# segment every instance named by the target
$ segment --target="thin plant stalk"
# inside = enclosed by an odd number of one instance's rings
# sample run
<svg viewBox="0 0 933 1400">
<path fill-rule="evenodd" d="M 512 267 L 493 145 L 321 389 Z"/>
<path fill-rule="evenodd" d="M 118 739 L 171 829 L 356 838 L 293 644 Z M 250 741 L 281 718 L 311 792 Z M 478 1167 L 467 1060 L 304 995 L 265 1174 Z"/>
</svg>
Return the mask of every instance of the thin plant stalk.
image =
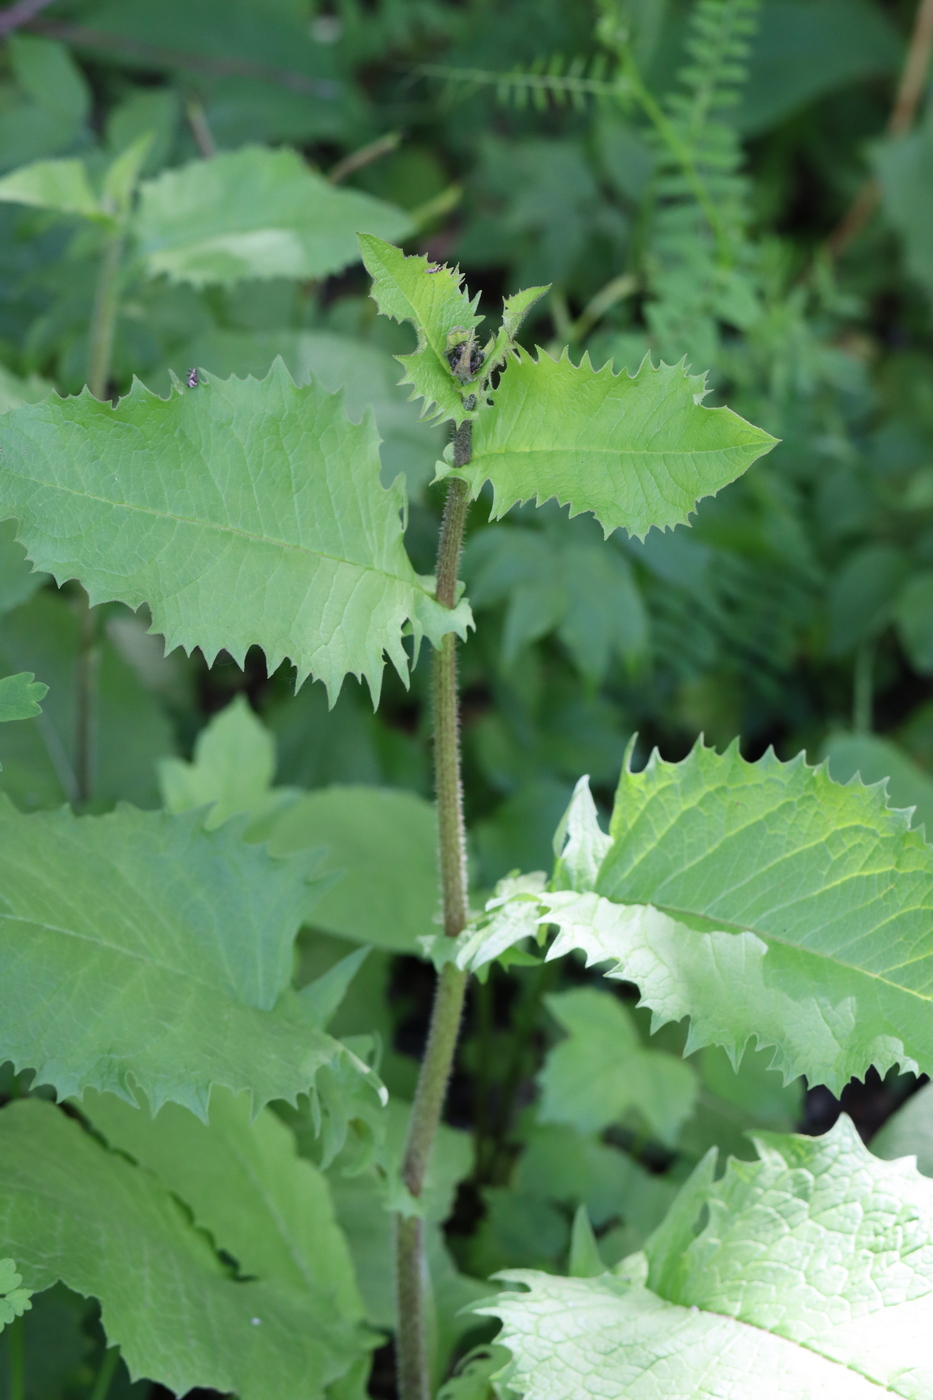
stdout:
<svg viewBox="0 0 933 1400">
<path fill-rule="evenodd" d="M 448 634 L 435 654 L 433 682 L 434 716 L 434 759 L 439 835 L 439 859 L 444 933 L 455 939 L 468 922 L 468 898 L 460 755 L 455 636 Z M 462 1017 L 467 975 L 448 962 L 438 978 L 427 1043 L 411 1115 L 402 1172 L 403 1182 L 416 1203 L 422 1193 L 447 1090 Z M 426 1272 L 423 1222 L 418 1213 L 396 1217 L 397 1376 L 400 1400 L 430 1400 L 430 1372 L 426 1332 Z M 457 575 L 469 500 L 467 486 L 461 479 L 451 480 L 441 527 L 436 574 L 436 598 L 451 609 L 456 603 Z M 454 442 L 454 465 L 465 466 L 471 457 L 471 425 L 467 421 L 457 432 Z"/>
<path fill-rule="evenodd" d="M 88 353 L 87 382 L 91 392 L 98 399 L 105 399 L 110 378 L 115 330 L 119 301 L 119 281 L 125 234 L 121 229 L 110 236 L 105 246 L 99 271 L 91 322 Z"/>
<path fill-rule="evenodd" d="M 94 726 L 99 658 L 98 634 L 99 616 L 98 610 L 91 607 L 86 594 L 82 590 L 78 603 L 79 627 L 75 674 L 74 791 L 75 804 L 79 808 L 85 808 L 92 797 L 94 762 Z"/>
<path fill-rule="evenodd" d="M 9 1394 L 10 1400 L 25 1400 L 25 1349 L 23 1317 L 18 1315 L 8 1329 Z"/>
<path fill-rule="evenodd" d="M 105 1400 L 109 1393 L 120 1359 L 120 1353 L 119 1348 L 115 1346 L 106 1350 L 94 1384 L 89 1400 Z"/>
</svg>

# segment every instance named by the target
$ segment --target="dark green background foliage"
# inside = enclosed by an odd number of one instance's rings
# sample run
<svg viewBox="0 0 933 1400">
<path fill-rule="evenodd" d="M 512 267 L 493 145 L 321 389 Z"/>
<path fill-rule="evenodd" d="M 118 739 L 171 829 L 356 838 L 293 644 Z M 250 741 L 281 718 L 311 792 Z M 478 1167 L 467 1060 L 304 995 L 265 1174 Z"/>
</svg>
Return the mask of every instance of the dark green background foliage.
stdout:
<svg viewBox="0 0 933 1400">
<path fill-rule="evenodd" d="M 933 822 L 933 107 L 927 86 L 894 134 L 889 122 L 917 6 L 910 0 L 762 0 L 702 0 L 706 31 L 681 0 L 332 0 L 59 0 L 6 40 L 0 58 L 0 174 L 42 158 L 81 155 L 93 173 L 148 131 L 145 176 L 251 143 L 294 146 L 324 174 L 389 134 L 342 182 L 409 211 L 415 232 L 405 247 L 460 266 L 493 319 L 504 292 L 552 282 L 523 329 L 523 341 L 635 370 L 646 353 L 708 372 L 711 395 L 782 440 L 742 478 L 699 507 L 693 527 L 606 542 L 592 517 L 521 507 L 487 533 L 491 493 L 473 508 L 462 570 L 479 627 L 462 651 L 463 733 L 472 884 L 483 893 L 508 872 L 549 867 L 551 835 L 582 772 L 605 809 L 632 734 L 639 767 L 655 744 L 668 760 L 685 755 L 700 732 L 719 748 L 739 734 L 744 755 L 829 756 L 834 777 L 890 778 L 892 798 Z M 748 1156 L 745 1127 L 825 1127 L 836 1110 L 827 1092 L 782 1083 L 751 1051 L 737 1075 L 718 1049 L 679 1059 L 684 1034 L 670 1026 L 649 1042 L 646 1016 L 571 961 L 495 969 L 473 988 L 442 1148 L 433 1252 L 439 1315 L 438 1380 L 458 1348 L 493 1334 L 491 1323 L 454 1316 L 502 1266 L 565 1267 L 575 1208 L 585 1204 L 607 1262 L 639 1246 L 709 1143 Z M 261 760 L 247 805 L 258 821 L 294 803 L 278 838 L 285 850 L 312 846 L 337 828 L 296 790 L 368 783 L 431 798 L 427 658 L 415 668 L 409 691 L 387 672 L 381 711 L 351 679 L 331 712 L 319 683 L 295 691 L 289 665 L 268 676 L 257 650 L 245 662 L 162 653 L 142 618 L 115 604 L 88 611 L 81 589 L 27 573 L 10 524 L 0 525 L 0 675 L 28 670 L 50 687 L 41 718 L 1 727 L 2 789 L 27 812 L 71 801 L 102 812 L 120 801 L 181 809 L 215 795 L 183 782 L 199 733 L 235 697 L 244 697 L 275 741 L 275 796 Z M 216 374 L 264 375 L 279 353 L 295 376 L 346 389 L 350 413 L 375 405 L 386 482 L 404 470 L 412 500 L 405 541 L 419 573 L 432 573 L 442 488 L 429 483 L 444 440 L 406 402 L 391 355 L 414 347 L 409 328 L 378 319 L 361 264 L 317 283 L 282 278 L 202 288 L 146 277 L 131 259 L 124 269 L 110 389 L 125 394 L 135 374 L 159 393 L 195 363 Z M 101 245 L 95 227 L 0 203 L 0 409 L 84 384 L 88 328 Z M 303 933 L 300 983 L 323 973 L 364 937 L 377 940 L 330 1027 L 338 1036 L 379 1035 L 383 1080 L 402 1103 L 412 1095 L 433 977 L 414 940 L 433 931 L 430 861 L 395 928 L 365 927 L 332 895 L 320 930 Z M 25 1323 L 28 1400 L 89 1395 L 103 1346 L 95 1308 L 60 1288 L 39 1297 Z M 338 1210 L 357 1255 L 368 1319 L 382 1329 L 393 1321 L 389 1278 L 365 1265 L 389 1221 L 337 1165 L 331 1169 Z M 614 1049 L 650 1066 L 583 1104 L 571 1085 Z M 875 1079 L 848 1100 L 868 1136 L 911 1085 Z M 649 101 L 618 87 L 619 25 L 625 26 Z M 853 237 L 839 237 L 840 222 L 869 178 L 878 203 Z M 387 1354 L 378 1352 L 372 1393 L 388 1394 Z M 672 158 L 672 140 L 690 151 L 693 184 Z M 110 1396 L 143 1395 L 119 1372 Z M 8 1075 L 5 1097 L 27 1089 Z"/>
</svg>

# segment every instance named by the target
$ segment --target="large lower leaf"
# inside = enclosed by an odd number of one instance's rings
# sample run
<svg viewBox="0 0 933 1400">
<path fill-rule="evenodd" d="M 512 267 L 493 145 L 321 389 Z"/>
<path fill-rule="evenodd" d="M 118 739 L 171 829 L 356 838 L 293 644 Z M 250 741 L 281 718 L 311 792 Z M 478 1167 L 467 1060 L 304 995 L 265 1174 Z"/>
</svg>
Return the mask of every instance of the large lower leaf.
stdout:
<svg viewBox="0 0 933 1400">
<path fill-rule="evenodd" d="M 3 418 L 0 514 L 20 521 L 19 537 L 33 562 L 61 580 L 78 577 L 94 603 L 109 599 L 151 606 L 154 630 L 165 634 L 168 646 L 200 647 L 210 661 L 223 647 L 241 663 L 250 644 L 263 646 L 271 670 L 291 656 L 301 682 L 311 673 L 335 696 L 347 671 L 366 678 L 377 695 L 386 654 L 404 676 L 409 663 L 401 638 L 406 624 L 436 641 L 444 631 L 466 628 L 466 606 L 455 614 L 435 603 L 431 583 L 415 575 L 402 542 L 403 483 L 380 486 L 377 437 L 369 414 L 358 426 L 347 420 L 340 395 L 330 395 L 314 383 L 297 388 L 279 361 L 265 380 L 209 380 L 192 389 L 178 387 L 163 401 L 138 383 L 115 410 L 88 395 L 22 407 Z"/>
<path fill-rule="evenodd" d="M 873 1064 L 882 1073 L 895 1064 L 919 1073 L 933 1071 L 933 849 L 909 826 L 910 813 L 889 810 L 882 785 L 834 784 L 825 768 L 811 769 L 801 757 L 781 764 L 770 751 L 757 763 L 745 763 L 734 744 L 724 756 L 698 745 L 682 763 L 665 763 L 655 753 L 642 773 L 622 770 L 608 845 L 600 845 L 588 791 L 578 788 L 557 881 L 577 888 L 515 898 L 491 912 L 485 925 L 464 935 L 456 957 L 462 966 L 477 967 L 542 924 L 555 923 L 561 929 L 548 957 L 581 948 L 591 963 L 611 962 L 608 975 L 636 983 L 657 1024 L 691 1017 L 687 1052 L 707 1043 L 722 1044 L 736 1063 L 749 1040 L 774 1048 L 773 1063 L 789 1079 L 802 1074 L 837 1091 Z M 583 850 L 603 856 L 594 880 L 592 859 L 583 859 Z"/>
<path fill-rule="evenodd" d="M 356 236 L 361 231 L 402 239 L 412 231 L 411 221 L 404 211 L 356 190 L 337 188 L 309 169 L 297 151 L 248 146 L 166 172 L 142 185 L 135 229 L 149 273 L 199 285 L 232 283 L 243 279 L 279 277 L 312 279 L 338 272 L 360 258 Z"/>
<path fill-rule="evenodd" d="M 494 490 L 493 516 L 499 518 L 517 503 L 535 498 L 537 505 L 552 497 L 570 506 L 570 515 L 591 510 L 607 534 L 620 527 L 641 538 L 653 526 L 665 528 L 686 522 L 701 497 L 712 495 L 742 474 L 755 460 L 773 447 L 776 440 L 726 408 L 703 408 L 704 378 L 688 374 L 683 365 L 654 367 L 647 358 L 634 377 L 613 373 L 610 364 L 595 372 L 586 357 L 578 368 L 565 353 L 558 361 L 541 351 L 537 359 L 521 350 L 510 358 L 493 395 L 493 408 L 479 414 L 473 427 L 472 462 L 457 473 L 469 483 L 474 498 L 488 479 Z"/>
<path fill-rule="evenodd" d="M 601 1278 L 565 1279 L 527 1272 L 506 1274 L 530 1292 L 506 1294 L 480 1310 L 503 1318 L 502 1340 L 514 1353 L 508 1381 L 528 1400 L 567 1400 L 585 1393 L 606 1400 L 803 1400 L 870 1400 L 882 1393 L 918 1400 L 930 1394 L 929 1330 L 933 1319 L 933 1186 L 907 1162 L 884 1164 L 867 1153 L 849 1120 L 842 1118 L 831 1133 L 820 1139 L 761 1134 L 757 1163 L 731 1161 L 723 1178 L 714 1182 L 715 1153 L 701 1164 L 644 1250 Z"/>
<path fill-rule="evenodd" d="M 327 1179 L 317 1167 L 297 1155 L 293 1132 L 268 1108 L 253 1118 L 248 1098 L 215 1088 L 212 1094 L 207 1124 L 177 1105 L 166 1104 L 155 1117 L 108 1094 L 86 1093 L 79 1107 L 109 1144 L 152 1171 L 191 1209 L 196 1223 L 209 1230 L 215 1243 L 236 1260 L 241 1274 L 274 1283 L 302 1298 L 312 1313 L 322 1302 L 327 1313 L 335 1307 L 346 1318 L 359 1319 L 363 1314 L 346 1240 L 336 1222 Z"/>
<path fill-rule="evenodd" d="M 66 809 L 23 816 L 4 800 L 0 805 L 0 1058 L 36 1071 L 38 1082 L 53 1085 L 60 1095 L 79 1095 L 86 1088 L 111 1091 L 132 1102 L 134 1085 L 142 1090 L 155 1110 L 168 1099 L 205 1115 L 212 1083 L 252 1093 L 255 1106 L 311 1090 L 318 1072 L 353 1057 L 306 1018 L 286 994 L 295 935 L 313 904 L 307 880 L 317 857 L 272 858 L 262 847 L 245 844 L 231 825 L 206 833 L 199 814 L 146 813 L 127 807 L 107 816 L 76 818 Z"/>
<path fill-rule="evenodd" d="M 323 1292 L 312 1310 L 298 1294 L 260 1279 L 235 1280 L 159 1178 L 105 1148 L 58 1109 L 35 1099 L 13 1103 L 0 1112 L 0 1241 L 14 1256 L 27 1287 L 40 1292 L 60 1280 L 79 1293 L 98 1298 L 108 1343 L 119 1345 L 132 1376 L 152 1378 L 182 1396 L 195 1386 L 235 1394 L 242 1400 L 313 1400 L 351 1365 L 366 1344 L 359 1330 Z"/>
</svg>

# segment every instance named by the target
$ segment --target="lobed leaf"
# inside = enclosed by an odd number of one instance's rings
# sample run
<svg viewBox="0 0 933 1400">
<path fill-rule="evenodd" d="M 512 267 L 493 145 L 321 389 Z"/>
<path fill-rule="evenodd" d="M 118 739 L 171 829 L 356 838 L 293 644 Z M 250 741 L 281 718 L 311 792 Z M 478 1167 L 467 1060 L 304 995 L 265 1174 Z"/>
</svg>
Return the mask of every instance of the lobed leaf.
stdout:
<svg viewBox="0 0 933 1400">
<path fill-rule="evenodd" d="M 446 355 L 450 349 L 467 340 L 483 318 L 475 314 L 479 294 L 471 301 L 463 286 L 460 270 L 433 264 L 424 256 L 406 256 L 398 249 L 370 234 L 361 234 L 359 242 L 364 264 L 373 281 L 371 294 L 381 313 L 398 321 L 409 321 L 415 328 L 419 339 L 416 352 L 396 357 L 407 373 L 399 383 L 412 386 L 412 397 L 424 399 L 423 418 L 451 418 L 458 424 L 473 415 L 464 406 L 462 384 L 456 379 Z"/>
<path fill-rule="evenodd" d="M 16 1268 L 14 1260 L 10 1258 L 0 1258 L 0 1331 L 31 1308 L 32 1291 L 21 1287 L 22 1277 Z"/>
<path fill-rule="evenodd" d="M 433 582 L 417 577 L 405 552 L 402 536 L 403 481 L 385 490 L 379 483 L 378 439 L 369 413 L 358 426 L 347 419 L 340 395 L 330 395 L 313 383 L 297 388 L 279 360 L 264 380 L 208 380 L 192 390 L 176 385 L 166 401 L 137 383 L 115 409 L 88 394 L 21 407 L 4 417 L 0 463 L 0 513 L 20 521 L 19 537 L 36 565 L 63 579 L 78 577 L 94 603 L 112 599 L 151 607 L 154 630 L 165 634 L 168 647 L 201 648 L 210 662 L 223 647 L 241 664 L 250 645 L 263 646 L 270 671 L 291 656 L 301 683 L 310 674 L 323 681 L 333 702 L 348 671 L 365 678 L 378 697 L 385 654 L 405 677 L 409 662 L 401 639 L 406 625 L 437 642 L 446 630 L 466 631 L 468 607 L 449 612 L 434 601 Z"/>
<path fill-rule="evenodd" d="M 471 464 L 455 472 L 468 482 L 474 499 L 488 479 L 494 488 L 493 516 L 498 519 L 514 505 L 533 498 L 538 505 L 553 496 L 573 514 L 591 510 L 607 534 L 620 527 L 641 539 L 653 525 L 663 529 L 687 522 L 699 499 L 719 491 L 775 445 L 776 440 L 726 408 L 707 409 L 700 404 L 706 391 L 703 378 L 689 374 L 683 365 L 653 365 L 647 358 L 634 377 L 613 373 L 610 364 L 595 372 L 586 356 L 577 368 L 566 353 L 557 361 L 541 350 L 537 359 L 520 349 L 510 359 L 492 396 L 492 407 L 479 415 L 474 425 Z M 440 477 L 455 473 L 452 465 L 439 466 Z"/>
<path fill-rule="evenodd" d="M 180 1396 L 196 1386 L 238 1395 L 243 1400 L 279 1400 L 284 1393 L 298 1400 L 318 1400 L 327 1384 L 342 1376 L 368 1344 L 360 1328 L 321 1292 L 312 1310 L 300 1295 L 262 1279 L 234 1279 L 163 1182 L 108 1149 L 50 1104 L 34 1099 L 15 1102 L 0 1111 L 0 1236 L 7 1241 L 30 1288 L 41 1291 L 60 1280 L 79 1294 L 100 1299 L 102 1321 L 109 1345 L 118 1345 L 133 1378 L 149 1377 Z"/>
<path fill-rule="evenodd" d="M 508 1293 L 478 1310 L 503 1319 L 501 1341 L 514 1355 L 507 1382 L 529 1400 L 597 1393 L 604 1400 L 691 1400 L 699 1394 L 715 1400 L 868 1400 L 880 1392 L 920 1400 L 932 1385 L 928 1340 L 933 1311 L 933 1186 L 907 1162 L 881 1163 L 864 1148 L 850 1121 L 844 1118 L 822 1139 L 761 1133 L 758 1162 L 730 1161 L 724 1177 L 714 1181 L 715 1154 L 710 1154 L 690 1179 L 640 1256 L 631 1256 L 601 1278 L 565 1279 L 529 1272 L 510 1272 L 504 1277 L 527 1286 L 529 1293 Z"/>
<path fill-rule="evenodd" d="M 156 1111 L 168 1100 L 205 1115 L 212 1084 L 252 1093 L 254 1106 L 312 1091 L 319 1072 L 342 1073 L 345 1061 L 365 1074 L 363 1066 L 332 1038 L 315 1028 L 287 994 L 294 938 L 314 903 L 308 881 L 317 857 L 272 858 L 262 847 L 245 844 L 233 825 L 205 832 L 199 814 L 171 815 L 126 807 L 106 816 L 77 818 L 66 809 L 23 816 L 4 798 L 0 808 L 0 1054 L 67 1097 L 91 1088 L 114 1093 L 132 1103 L 138 1087 Z"/>
<path fill-rule="evenodd" d="M 140 205 L 134 222 L 141 253 L 151 275 L 167 274 L 175 282 L 188 282 L 198 287 L 213 284 L 227 285 L 246 279 L 278 277 L 314 280 L 340 271 L 359 258 L 356 235 L 361 231 L 402 239 L 412 231 L 411 219 L 400 209 L 357 190 L 337 188 L 311 169 L 294 150 L 247 146 L 164 173 L 140 187 Z"/>
<path fill-rule="evenodd" d="M 48 692 L 48 686 L 41 682 L 36 682 L 32 672 L 23 672 L 0 679 L 0 722 L 21 720 L 38 716 L 42 712 L 40 702 Z"/>
</svg>

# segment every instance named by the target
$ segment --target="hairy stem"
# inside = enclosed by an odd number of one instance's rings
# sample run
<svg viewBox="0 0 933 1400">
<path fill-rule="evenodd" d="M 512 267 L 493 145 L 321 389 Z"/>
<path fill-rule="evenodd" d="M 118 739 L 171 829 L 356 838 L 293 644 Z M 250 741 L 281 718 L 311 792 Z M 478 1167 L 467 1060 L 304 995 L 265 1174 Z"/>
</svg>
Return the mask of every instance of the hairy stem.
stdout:
<svg viewBox="0 0 933 1400">
<path fill-rule="evenodd" d="M 118 282 L 123 251 L 124 235 L 122 230 L 110 237 L 104 249 L 96 290 L 91 323 L 88 353 L 87 380 L 91 393 L 98 399 L 105 399 L 110 376 L 114 337 L 118 306 Z"/>
<path fill-rule="evenodd" d="M 468 920 L 467 879 L 460 760 L 455 637 L 449 633 L 434 656 L 434 758 L 439 834 L 439 856 L 444 934 L 456 938 Z M 440 1119 L 460 1028 L 467 975 L 448 963 L 439 976 L 426 1046 L 410 1120 L 402 1173 L 403 1182 L 416 1201 L 422 1193 Z M 419 1217 L 396 1216 L 397 1373 L 400 1400 L 430 1400 L 430 1378 L 426 1337 L 423 1223 Z M 456 601 L 458 567 L 469 500 L 466 483 L 454 478 L 450 484 L 441 527 L 436 574 L 436 599 L 451 609 Z M 471 451 L 471 427 L 468 421 L 458 430 L 454 442 L 455 466 L 467 465 Z"/>
</svg>

